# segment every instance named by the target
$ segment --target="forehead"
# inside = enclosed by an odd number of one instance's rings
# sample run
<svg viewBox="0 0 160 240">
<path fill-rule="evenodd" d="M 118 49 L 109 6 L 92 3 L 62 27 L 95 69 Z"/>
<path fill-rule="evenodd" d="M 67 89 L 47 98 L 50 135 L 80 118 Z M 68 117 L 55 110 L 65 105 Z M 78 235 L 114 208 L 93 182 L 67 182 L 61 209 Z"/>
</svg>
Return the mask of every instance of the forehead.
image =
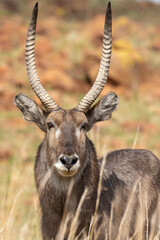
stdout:
<svg viewBox="0 0 160 240">
<path fill-rule="evenodd" d="M 74 110 L 62 110 L 51 112 L 48 116 L 47 120 L 53 119 L 52 120 L 58 125 L 59 125 L 63 122 L 72 122 L 72 124 L 74 123 L 78 125 L 79 124 L 84 121 L 87 121 L 87 119 L 84 113 L 77 111 L 73 109 Z"/>
</svg>

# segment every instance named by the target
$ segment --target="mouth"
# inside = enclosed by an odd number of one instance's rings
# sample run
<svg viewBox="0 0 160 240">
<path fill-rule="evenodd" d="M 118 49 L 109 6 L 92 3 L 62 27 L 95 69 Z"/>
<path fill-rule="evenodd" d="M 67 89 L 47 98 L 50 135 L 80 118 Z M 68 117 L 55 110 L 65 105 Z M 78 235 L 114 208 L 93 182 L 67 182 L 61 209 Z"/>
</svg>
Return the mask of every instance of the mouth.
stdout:
<svg viewBox="0 0 160 240">
<path fill-rule="evenodd" d="M 66 171 L 58 169 L 59 174 L 64 177 L 71 177 L 75 175 L 77 171 L 70 170 L 66 170 Z"/>
</svg>

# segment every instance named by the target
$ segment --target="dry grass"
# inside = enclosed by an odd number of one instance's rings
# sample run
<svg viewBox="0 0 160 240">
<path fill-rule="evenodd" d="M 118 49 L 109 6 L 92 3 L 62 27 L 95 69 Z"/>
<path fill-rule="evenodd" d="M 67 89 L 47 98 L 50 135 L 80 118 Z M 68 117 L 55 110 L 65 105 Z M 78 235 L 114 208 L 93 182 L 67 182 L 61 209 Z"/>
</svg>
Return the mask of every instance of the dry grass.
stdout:
<svg viewBox="0 0 160 240">
<path fill-rule="evenodd" d="M 151 200 L 150 193 L 147 186 L 150 184 L 150 179 L 146 179 L 144 182 L 139 179 L 138 178 L 129 196 L 126 206 L 125 210 L 119 222 L 114 217 L 120 215 L 120 208 L 117 209 L 117 201 L 113 201 L 113 202 L 109 224 L 108 228 L 105 230 L 106 234 L 105 240 L 111 239 L 120 240 L 133 240 L 159 240 L 160 234 L 160 214 L 159 216 L 160 208 L 160 196 L 158 196 L 158 204 L 154 210 L 153 215 L 149 217 L 149 208 L 151 204 Z M 64 240 L 66 232 L 68 232 L 68 227 L 70 224 L 70 229 L 69 234 L 67 240 L 75 240 L 79 237 L 75 235 L 79 224 L 79 218 L 82 206 L 84 202 L 87 197 L 88 189 L 85 190 L 79 202 L 76 213 L 73 217 L 64 210 L 64 216 L 56 240 Z M 97 224 L 101 216 L 98 215 L 98 208 L 100 199 L 100 195 L 102 188 L 102 180 L 105 162 L 105 158 L 103 159 L 101 168 L 100 173 L 100 178 L 97 191 L 97 198 L 95 212 L 92 218 L 90 225 L 89 231 L 87 236 L 83 231 L 79 233 L 82 234 L 82 240 L 98 240 L 102 238 L 99 237 L 104 229 L 106 221 L 106 216 L 103 217 L 103 221 L 101 225 L 97 228 Z M 66 210 L 69 203 L 70 198 L 73 185 L 73 182 L 72 182 L 68 191 L 68 195 L 65 210 Z M 121 193 L 116 192 L 119 199 L 121 203 Z M 131 232 L 134 228 L 134 230 L 131 234 Z M 119 202 L 118 207 L 120 207 Z M 134 217 L 134 222 L 132 221 Z"/>
<path fill-rule="evenodd" d="M 0 114 L 0 178 L 0 240 L 41 240 L 40 225 L 40 210 L 33 177 L 33 166 L 37 147 L 44 136 L 35 126 L 25 123 L 21 119 L 21 113 L 11 108 L 11 111 L 1 111 Z M 129 99 L 124 99 L 121 95 L 118 111 L 113 114 L 112 120 L 107 123 L 98 123 L 89 135 L 95 144 L 99 156 L 111 150 L 122 148 L 146 148 L 151 150 L 160 158 L 159 142 L 160 144 L 160 106 L 159 99 L 155 99 L 150 96 L 146 97 L 137 95 L 133 96 Z M 19 79 L 26 76 L 22 62 L 22 52 L 24 55 L 24 39 L 20 44 L 20 46 L 16 43 L 13 49 L 9 40 L 11 51 L 5 50 L 1 52 L 1 57 L 2 71 L 3 65 L 10 63 L 11 67 L 5 71 L 11 74 L 11 80 L 15 73 L 14 69 L 19 73 L 15 76 Z M 142 9 L 133 10 L 128 1 L 123 4 L 117 1 L 113 2 L 114 15 L 131 15 L 133 19 L 138 20 L 142 23 L 147 24 L 151 24 L 152 21 L 159 22 L 159 7 L 156 6 L 149 14 L 142 14 Z M 80 66 L 83 51 L 81 50 L 82 40 L 79 35 L 79 41 L 75 43 L 75 39 L 73 39 L 74 44 L 68 40 L 68 33 L 67 38 L 63 36 L 63 40 L 59 41 L 60 37 L 52 43 L 59 52 L 64 45 L 74 68 L 78 64 L 77 70 Z M 148 224 L 148 215 L 147 200 L 141 199 L 144 195 L 140 193 L 140 205 L 139 214 L 136 220 L 136 229 L 135 234 L 138 240 L 142 240 L 142 231 L 145 219 Z M 117 240 L 123 239 L 134 239 L 128 237 L 125 227 L 134 203 L 134 191 L 141 186 L 138 183 L 132 191 L 125 213 L 120 224 Z M 85 192 L 82 198 L 72 223 L 69 238 L 70 240 L 74 238 L 81 206 L 87 193 Z M 73 99 L 78 102 L 81 96 L 77 96 L 63 93 L 62 107 L 66 107 L 75 105 Z M 154 228 L 158 219 L 159 205 L 152 219 L 152 226 L 148 240 L 159 239 L 159 229 L 156 236 L 154 236 Z M 60 234 L 58 240 L 63 239 L 67 225 L 70 220 L 70 216 L 65 216 L 65 219 L 62 223 Z M 159 68 L 159 58 L 157 52 L 152 50 L 150 54 L 151 60 L 149 63 L 153 64 Z M 94 227 L 97 221 L 97 213 L 96 211 L 90 227 L 89 236 L 84 236 L 84 239 L 90 240 L 93 235 Z M 115 206 L 112 206 L 111 217 L 109 223 L 109 236 L 112 237 L 113 220 L 114 216 Z M 7 86 L 6 92 L 17 93 L 22 89 L 13 87 L 12 79 Z M 131 41 L 139 46 L 144 45 L 144 41 L 139 41 L 136 35 Z M 29 18 L 31 12 L 31 8 L 25 7 L 23 2 L 22 15 L 27 9 Z M 26 87 L 22 90 L 31 97 L 33 96 L 29 87 Z M 65 26 L 66 32 L 71 30 L 71 26 L 73 22 L 67 22 Z M 96 240 L 103 226 L 102 225 L 94 236 L 94 240 Z M 86 38 L 84 42 L 86 50 L 90 43 Z M 3 7 L 0 13 L 1 18 L 5 15 Z M 92 4 L 99 4 L 99 0 L 93 1 L 91 0 Z M 72 32 L 77 32 L 77 24 L 73 28 Z M 97 12 L 97 5 L 91 7 Z M 99 183 L 98 193 L 102 185 Z M 75 75 L 80 75 L 79 72 L 75 71 Z M 48 17 L 48 8 L 45 15 Z M 50 9 L 52 15 L 54 9 Z M 99 201 L 99 197 L 97 200 L 97 208 Z M 11 38 L 7 35 L 6 40 Z M 5 84 L 8 79 L 4 79 Z M 46 66 L 42 61 L 42 65 Z M 105 9 L 102 9 L 103 14 Z M 6 97 L 6 102 L 9 101 Z M 102 5 L 106 5 L 106 2 Z"/>
<path fill-rule="evenodd" d="M 40 215 L 39 206 L 36 194 L 33 185 L 33 180 L 32 175 L 31 164 L 25 167 L 25 171 L 21 172 L 21 162 L 12 165 L 12 172 L 10 178 L 10 183 L 4 195 L 7 195 L 1 197 L 1 222 L 3 219 L 3 224 L 0 229 L 0 240 L 16 239 L 20 240 L 41 239 L 39 227 L 39 219 Z M 147 240 L 158 240 L 160 236 L 160 224 L 158 227 L 156 223 L 160 222 L 159 216 L 160 206 L 157 206 L 151 219 L 151 227 L 149 236 L 146 235 L 149 231 L 148 226 L 148 197 L 147 192 L 143 191 L 141 183 L 137 180 L 129 199 L 127 206 L 119 225 L 118 233 L 116 240 L 131 239 L 144 240 L 144 233 L 145 223 L 147 227 L 145 231 Z M 101 169 L 99 185 L 98 190 L 98 196 L 96 204 L 96 208 L 95 213 L 91 222 L 89 234 L 88 237 L 84 235 L 84 239 L 93 240 L 97 240 L 100 232 L 103 227 L 103 225 L 99 227 L 99 231 L 95 232 L 95 227 L 97 222 L 99 218 L 97 211 L 99 203 L 101 188 L 101 184 L 103 173 L 104 165 L 105 161 L 103 161 Z M 68 238 L 68 240 L 72 240 L 77 239 L 75 236 L 78 225 L 80 211 L 83 203 L 88 193 L 86 189 L 79 203 L 76 213 L 72 220 L 71 226 Z M 65 233 L 67 229 L 68 223 L 70 221 L 71 217 L 66 211 L 61 225 L 57 240 L 64 240 Z M 138 211 L 137 216 L 135 220 L 135 231 L 132 237 L 129 236 L 129 224 L 132 224 L 131 219 L 135 210 L 135 202 L 137 198 L 137 191 L 139 192 L 138 201 Z M 116 206 L 112 205 L 111 217 L 109 223 L 109 234 L 111 240 L 116 238 L 112 238 L 114 226 L 113 219 L 114 211 L 117 211 Z M 68 192 L 68 200 L 69 200 L 72 187 L 71 185 Z M 110 239 L 109 238 L 106 234 L 106 240 Z M 30 192 L 26 192 L 29 190 L 28 186 L 30 186 Z M 29 206 L 28 205 L 26 201 L 30 201 Z M 66 204 L 66 210 L 67 208 L 68 201 Z M 27 209 L 22 209 L 25 207 Z"/>
</svg>

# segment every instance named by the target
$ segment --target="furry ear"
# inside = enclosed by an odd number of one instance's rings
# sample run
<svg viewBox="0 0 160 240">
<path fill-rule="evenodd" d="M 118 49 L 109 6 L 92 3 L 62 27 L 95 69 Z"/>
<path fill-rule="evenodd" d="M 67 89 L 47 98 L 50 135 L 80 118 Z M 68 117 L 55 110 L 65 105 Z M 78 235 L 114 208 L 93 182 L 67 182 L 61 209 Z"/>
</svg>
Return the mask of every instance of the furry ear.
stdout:
<svg viewBox="0 0 160 240">
<path fill-rule="evenodd" d="M 117 106 L 119 103 L 119 99 L 115 92 L 110 92 L 105 96 L 95 105 L 88 111 L 86 116 L 87 116 L 89 124 L 88 125 L 88 130 L 90 130 L 95 123 L 99 121 L 104 121 L 110 119 L 112 115 L 112 112 L 116 110 Z"/>
<path fill-rule="evenodd" d="M 41 130 L 45 132 L 47 131 L 46 124 L 45 120 L 46 120 L 47 113 L 46 113 L 40 108 L 38 106 L 35 101 L 34 101 L 25 95 L 21 93 L 19 93 L 14 99 L 14 103 L 21 111 L 25 120 L 28 121 L 30 121 L 36 123 Z"/>
</svg>

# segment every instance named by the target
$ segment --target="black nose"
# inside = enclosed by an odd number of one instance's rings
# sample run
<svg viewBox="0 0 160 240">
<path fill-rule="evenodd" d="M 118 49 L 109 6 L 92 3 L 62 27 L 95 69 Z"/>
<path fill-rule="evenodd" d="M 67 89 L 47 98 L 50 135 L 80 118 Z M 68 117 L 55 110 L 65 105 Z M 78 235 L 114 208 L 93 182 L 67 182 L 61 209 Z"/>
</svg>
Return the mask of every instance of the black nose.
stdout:
<svg viewBox="0 0 160 240">
<path fill-rule="evenodd" d="M 69 157 L 65 155 L 61 155 L 59 158 L 59 159 L 64 166 L 68 169 L 68 172 L 72 167 L 72 166 L 76 164 L 78 160 L 78 157 L 74 155 Z"/>
</svg>

